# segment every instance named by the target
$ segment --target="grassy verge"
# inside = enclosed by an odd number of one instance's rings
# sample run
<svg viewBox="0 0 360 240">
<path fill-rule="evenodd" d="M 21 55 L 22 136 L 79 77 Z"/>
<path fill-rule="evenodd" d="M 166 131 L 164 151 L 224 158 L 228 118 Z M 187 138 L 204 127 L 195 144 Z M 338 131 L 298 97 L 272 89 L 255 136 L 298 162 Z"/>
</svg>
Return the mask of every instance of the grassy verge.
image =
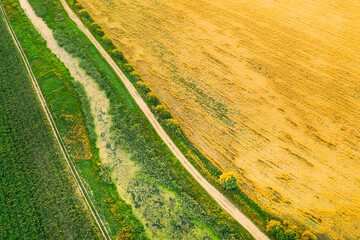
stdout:
<svg viewBox="0 0 360 240">
<path fill-rule="evenodd" d="M 133 84 L 155 115 L 165 130 L 174 142 L 186 157 L 209 182 L 235 203 L 236 206 L 248 216 L 259 226 L 260 226 L 264 231 L 268 222 L 275 217 L 262 210 L 258 205 L 243 192 L 239 188 L 234 190 L 227 190 L 221 187 L 218 180 L 223 171 L 219 166 L 207 157 L 198 149 L 194 145 L 187 137 L 181 129 L 177 121 L 171 116 L 170 112 L 151 90 L 136 71 L 128 62 L 120 50 L 116 48 L 116 46 L 108 41 L 103 41 L 104 33 L 99 25 L 95 23 L 89 14 L 79 14 L 80 11 L 87 11 L 75 0 L 66 0 L 75 13 L 76 12 L 82 21 L 90 30 L 94 36 L 111 55 L 113 59 Z M 160 107 L 164 106 L 166 110 L 162 111 Z"/>
<path fill-rule="evenodd" d="M 32 0 L 31 3 L 38 16 L 42 17 L 54 31 L 54 35 L 60 45 L 73 55 L 83 60 L 81 65 L 86 71 L 91 76 L 96 80 L 100 88 L 104 90 L 110 102 L 110 112 L 115 122 L 113 126 L 114 139 L 132 155 L 132 160 L 138 163 L 141 168 L 141 174 L 146 177 L 174 192 L 181 203 L 182 208 L 193 218 L 196 219 L 213 230 L 217 235 L 224 239 L 250 239 L 252 238 L 241 226 L 219 207 L 217 203 L 206 193 L 176 159 L 167 147 L 157 135 L 155 131 L 141 111 L 137 106 L 121 82 L 96 50 L 94 50 L 89 42 L 83 34 L 76 29 L 71 21 L 69 21 L 66 14 L 58 1 L 46 1 Z M 114 47 L 102 38 L 103 41 L 109 51 Z M 159 115 L 165 116 L 168 114 L 160 109 L 157 109 Z M 130 67 L 126 65 L 121 67 Z M 83 17 L 87 17 L 85 13 Z"/>
<path fill-rule="evenodd" d="M 54 137 L 49 124 L 38 99 L 24 65 L 0 13 L 0 74 L 0 110 L 1 114 L 0 123 L 0 239 L 78 239 L 82 238 L 91 239 L 101 239 L 100 232 L 81 199 L 59 147 Z"/>
<path fill-rule="evenodd" d="M 89 188 L 92 192 L 92 196 L 99 212 L 105 219 L 113 237 L 121 237 L 131 239 L 146 239 L 144 232 L 144 228 L 140 221 L 133 215 L 131 206 L 125 203 L 119 196 L 116 188 L 114 184 L 107 184 L 100 178 L 98 170 L 100 163 L 96 141 L 92 116 L 85 92 L 81 85 L 74 82 L 66 68 L 46 46 L 46 44 L 26 17 L 17 1 L 13 0 L 7 0 L 5 1 L 7 11 L 15 31 L 24 49 L 39 83 L 45 98 L 51 110 L 57 125 L 66 144 L 69 148 L 73 159 L 78 162 L 77 167 L 80 171 L 82 176 Z M 61 19 L 57 19 L 61 26 Z"/>
<path fill-rule="evenodd" d="M 217 164 L 212 161 L 196 148 L 183 132 L 176 120 L 172 118 L 170 111 L 161 102 L 126 59 L 122 53 L 105 34 L 101 28 L 92 18 L 86 9 L 76 0 L 66 0 L 72 9 L 77 14 L 93 35 L 102 45 L 113 58 L 113 59 L 133 84 L 153 112 L 157 117 L 160 123 L 171 138 L 187 158 L 199 171 L 207 180 L 228 198 L 244 213 L 265 232 L 268 232 L 273 239 L 300 239 L 304 229 L 295 227 L 295 226 L 272 215 L 262 209 L 239 188 L 228 190 L 224 189 L 219 183 L 219 178 L 223 171 Z M 271 231 L 274 221 L 283 222 L 279 226 L 279 231 Z M 288 231 L 288 235 L 284 234 Z M 292 232 L 296 232 L 295 236 Z M 278 234 L 275 232 L 281 232 Z"/>
</svg>

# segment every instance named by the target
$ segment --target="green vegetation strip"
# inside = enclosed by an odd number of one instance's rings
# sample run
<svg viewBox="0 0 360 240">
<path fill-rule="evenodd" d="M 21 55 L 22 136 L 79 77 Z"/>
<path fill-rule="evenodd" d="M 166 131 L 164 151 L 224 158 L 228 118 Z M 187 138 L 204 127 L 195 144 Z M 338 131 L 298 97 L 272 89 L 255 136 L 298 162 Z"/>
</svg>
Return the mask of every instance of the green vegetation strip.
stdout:
<svg viewBox="0 0 360 240">
<path fill-rule="evenodd" d="M 53 239 L 74 238 L 99 239 L 101 235 L 99 231 L 76 190 L 76 186 L 70 175 L 68 168 L 53 135 L 48 121 L 42 109 L 24 65 L 4 21 L 3 14 L 0 18 L 0 81 L 1 94 L 0 99 L 0 109 L 1 113 L 0 124 L 0 239 Z"/>
<path fill-rule="evenodd" d="M 112 73 L 107 73 L 112 69 L 102 68 L 96 63 L 93 56 L 89 51 L 90 42 L 74 27 L 72 22 L 68 20 L 67 16 L 58 1 L 37 1 L 35 0 L 31 2 L 38 16 L 42 17 L 54 31 L 54 35 L 62 47 L 75 56 L 85 60 L 81 66 L 98 82 L 100 87 L 105 91 L 110 101 L 110 111 L 115 121 L 113 129 L 116 141 L 132 154 L 132 159 L 140 165 L 141 169 L 141 174 L 155 182 L 164 186 L 168 189 L 175 192 L 183 208 L 192 218 L 197 219 L 203 224 L 209 227 L 222 238 L 227 239 L 233 238 L 240 239 L 251 239 L 251 237 L 243 228 L 218 206 L 216 202 L 204 191 L 176 159 L 158 136 L 139 108 L 133 103 L 133 107 L 129 106 L 127 102 L 133 102 L 131 97 L 121 83 L 118 78 L 108 78 Z M 120 86 L 123 90 L 123 95 L 118 91 L 116 86 Z M 101 54 L 95 53 L 101 58 Z"/>
<path fill-rule="evenodd" d="M 17 1 L 6 1 L 6 8 L 11 20 L 17 35 L 20 39 L 33 68 L 34 73 L 39 81 L 40 86 L 49 105 L 53 115 L 66 144 L 69 148 L 73 157 L 79 163 L 77 167 L 82 173 L 81 175 L 87 184 L 87 188 L 91 189 L 92 197 L 95 201 L 96 208 L 105 219 L 110 229 L 110 233 L 113 238 L 118 237 L 130 239 L 145 239 L 143 226 L 132 213 L 131 206 L 125 203 L 119 196 L 116 188 L 114 184 L 107 184 L 102 181 L 98 171 L 100 164 L 95 142 L 97 136 L 94 134 L 92 118 L 88 103 L 83 88 L 74 82 L 68 71 L 60 61 L 47 49 L 46 44 L 36 31 L 24 14 Z M 85 235 L 77 239 L 88 239 Z"/>
<path fill-rule="evenodd" d="M 236 205 L 243 212 L 255 222 L 262 230 L 267 232 L 273 239 L 301 239 L 304 234 L 306 235 L 310 232 L 297 227 L 293 224 L 289 224 L 285 219 L 281 225 L 280 219 L 270 214 L 263 210 L 238 187 L 227 189 L 220 184 L 221 180 L 220 177 L 223 171 L 217 164 L 211 161 L 201 152 L 193 144 L 182 131 L 177 121 L 173 119 L 168 109 L 163 105 L 155 94 L 151 90 L 147 84 L 143 81 L 141 77 L 128 62 L 120 49 L 117 49 L 115 45 L 109 37 L 104 32 L 101 28 L 92 18 L 88 11 L 76 0 L 65 0 L 70 6 L 74 12 L 76 12 L 82 21 L 92 33 L 93 35 L 111 55 L 119 67 L 132 82 L 135 87 L 156 116 L 163 127 L 176 145 L 186 157 L 208 181 Z M 218 118 L 226 119 L 226 110 L 223 106 L 217 105 L 219 112 Z M 273 231 L 274 225 L 274 220 L 280 224 L 275 232 Z M 204 96 L 204 93 L 198 93 L 199 95 Z M 194 84 L 188 87 L 194 88 Z"/>
</svg>

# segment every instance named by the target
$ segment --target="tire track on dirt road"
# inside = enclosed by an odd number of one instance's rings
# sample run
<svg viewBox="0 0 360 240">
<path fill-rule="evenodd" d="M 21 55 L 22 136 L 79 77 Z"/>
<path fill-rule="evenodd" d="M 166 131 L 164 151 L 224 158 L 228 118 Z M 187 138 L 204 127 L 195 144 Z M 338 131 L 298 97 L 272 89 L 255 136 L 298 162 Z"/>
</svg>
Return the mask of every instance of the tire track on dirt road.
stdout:
<svg viewBox="0 0 360 240">
<path fill-rule="evenodd" d="M 0 10 L 5 20 L 7 27 L 20 54 L 29 76 L 32 82 L 34 89 L 43 108 L 46 116 L 48 120 L 52 131 L 53 131 L 55 138 L 59 145 L 62 153 L 70 170 L 81 194 L 84 198 L 85 203 L 89 209 L 104 238 L 107 239 L 111 239 L 111 238 L 103 222 L 92 201 L 90 196 L 83 183 L 81 178 L 76 170 L 75 165 L 67 150 L 65 145 L 57 128 L 50 111 L 40 89 L 35 76 L 32 71 L 31 67 L 21 46 L 17 38 L 8 18 L 4 6 L 0 0 Z"/>
</svg>

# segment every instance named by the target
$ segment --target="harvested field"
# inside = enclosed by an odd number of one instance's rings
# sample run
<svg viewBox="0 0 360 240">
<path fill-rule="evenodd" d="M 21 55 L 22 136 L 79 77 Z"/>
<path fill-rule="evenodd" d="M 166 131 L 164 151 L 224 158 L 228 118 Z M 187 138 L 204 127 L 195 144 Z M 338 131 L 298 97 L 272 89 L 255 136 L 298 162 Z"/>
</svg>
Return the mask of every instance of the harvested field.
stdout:
<svg viewBox="0 0 360 240">
<path fill-rule="evenodd" d="M 90 12 L 93 17 L 123 50 L 126 56 L 179 121 L 185 132 L 202 151 L 225 169 L 237 169 L 241 176 L 242 186 L 247 193 L 263 207 L 287 219 L 300 222 L 321 236 L 330 238 L 357 239 L 360 235 L 360 126 L 360 20 L 360 2 L 353 0 L 290 1 L 280 0 L 276 1 L 184 0 L 175 1 L 159 0 L 127 1 L 109 0 L 79 0 Z"/>
</svg>

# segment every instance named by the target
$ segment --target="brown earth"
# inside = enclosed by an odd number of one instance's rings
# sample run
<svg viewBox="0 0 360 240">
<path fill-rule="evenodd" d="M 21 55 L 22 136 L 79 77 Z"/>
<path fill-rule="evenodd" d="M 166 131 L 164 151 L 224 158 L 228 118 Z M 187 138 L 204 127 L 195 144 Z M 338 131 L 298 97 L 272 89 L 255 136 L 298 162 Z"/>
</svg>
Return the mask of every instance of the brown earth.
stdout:
<svg viewBox="0 0 360 240">
<path fill-rule="evenodd" d="M 225 169 L 237 169 L 242 177 L 242 187 L 262 206 L 271 212 L 305 225 L 315 232 L 333 239 L 357 239 L 360 235 L 360 12 L 360 2 L 356 0 L 265 0 L 261 1 L 199 0 L 141 0 L 79 0 L 90 12 L 93 17 L 115 41 L 154 91 L 169 108 L 187 134 L 200 149 Z"/>
</svg>

